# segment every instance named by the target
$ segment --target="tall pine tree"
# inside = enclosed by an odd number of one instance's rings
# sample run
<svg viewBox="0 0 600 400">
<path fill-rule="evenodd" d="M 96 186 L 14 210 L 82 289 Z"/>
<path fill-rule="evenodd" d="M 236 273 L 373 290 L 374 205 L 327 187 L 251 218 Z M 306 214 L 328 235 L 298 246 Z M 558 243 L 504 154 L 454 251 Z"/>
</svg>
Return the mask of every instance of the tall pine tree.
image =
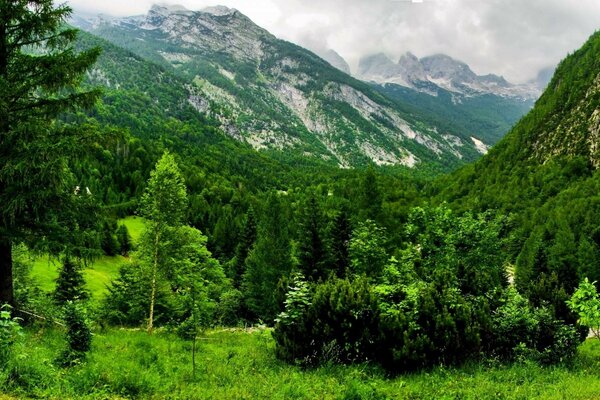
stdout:
<svg viewBox="0 0 600 400">
<path fill-rule="evenodd" d="M 0 1 L 0 205 L 0 303 L 13 303 L 12 260 L 12 244 L 23 241 L 34 243 L 41 239 L 63 241 L 70 236 L 63 234 L 66 224 L 60 223 L 61 215 L 73 212 L 74 183 L 69 172 L 69 161 L 81 154 L 85 146 L 85 129 L 69 127 L 56 121 L 58 115 L 74 108 L 92 106 L 99 95 L 98 91 L 80 91 L 79 84 L 86 71 L 93 65 L 100 52 L 96 49 L 76 54 L 72 45 L 78 31 L 66 27 L 65 22 L 72 10 L 66 5 L 54 6 L 53 0 L 32 0 L 28 1 Z"/>
<path fill-rule="evenodd" d="M 288 231 L 281 201 L 277 193 L 272 193 L 269 197 L 259 225 L 257 239 L 246 260 L 246 270 L 243 277 L 243 291 L 246 297 L 246 305 L 256 318 L 272 322 L 281 310 L 277 295 L 278 286 L 283 277 L 288 277 L 291 271 L 291 251 Z"/>
</svg>

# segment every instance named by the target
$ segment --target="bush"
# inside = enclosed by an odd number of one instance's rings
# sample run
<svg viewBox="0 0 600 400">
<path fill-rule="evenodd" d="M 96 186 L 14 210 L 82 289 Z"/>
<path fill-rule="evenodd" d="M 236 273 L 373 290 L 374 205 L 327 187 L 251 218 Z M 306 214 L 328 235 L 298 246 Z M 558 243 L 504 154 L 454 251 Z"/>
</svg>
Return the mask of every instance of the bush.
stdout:
<svg viewBox="0 0 600 400">
<path fill-rule="evenodd" d="M 85 314 L 80 304 L 70 301 L 64 306 L 64 319 L 67 330 L 66 336 L 67 342 L 67 347 L 64 351 L 60 359 L 61 363 L 66 366 L 75 364 L 82 361 L 85 357 L 85 354 L 90 350 L 91 346 L 92 335 L 89 327 L 85 319 Z"/>
<path fill-rule="evenodd" d="M 295 279 L 286 299 L 286 309 L 279 317 L 273 333 L 276 344 L 276 354 L 281 359 L 306 365 L 316 365 L 331 361 L 345 363 L 359 362 L 373 358 L 377 341 L 379 315 L 376 298 L 366 279 L 360 278 L 355 280 L 333 279 L 316 286 L 314 293 L 308 302 L 308 288 Z"/>
<path fill-rule="evenodd" d="M 580 335 L 577 329 L 554 318 L 551 310 L 545 307 L 533 308 L 525 298 L 518 293 L 515 289 L 511 288 L 506 293 L 502 305 L 497 308 L 493 315 L 493 322 L 491 336 L 488 345 L 488 351 L 493 355 L 505 360 L 511 360 L 526 357 L 547 364 L 553 364 L 570 360 L 576 353 L 577 347 L 581 341 Z"/>
<path fill-rule="evenodd" d="M 21 333 L 21 328 L 16 317 L 12 319 L 9 305 L 2 305 L 0 308 L 0 367 L 3 369 L 6 365 L 9 359 L 11 358 L 14 345 Z"/>
</svg>

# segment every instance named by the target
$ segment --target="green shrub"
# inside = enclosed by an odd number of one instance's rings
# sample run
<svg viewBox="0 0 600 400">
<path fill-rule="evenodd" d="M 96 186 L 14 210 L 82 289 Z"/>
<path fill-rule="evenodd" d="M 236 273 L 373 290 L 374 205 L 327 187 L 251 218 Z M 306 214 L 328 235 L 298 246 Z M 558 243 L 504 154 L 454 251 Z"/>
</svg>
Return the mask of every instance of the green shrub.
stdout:
<svg viewBox="0 0 600 400">
<path fill-rule="evenodd" d="M 286 311 L 281 314 L 273 332 L 276 343 L 276 355 L 282 359 L 307 365 L 316 365 L 328 362 L 348 363 L 365 361 L 374 357 L 377 340 L 379 315 L 376 298 L 366 279 L 360 278 L 355 280 L 339 279 L 331 279 L 322 284 L 316 286 L 313 296 L 308 303 L 306 287 L 296 281 L 286 301 Z"/>
<path fill-rule="evenodd" d="M 76 302 L 68 301 L 64 308 L 64 319 L 67 330 L 66 336 L 67 342 L 67 347 L 61 356 L 60 360 L 63 365 L 72 365 L 82 361 L 85 357 L 85 353 L 89 351 L 91 347 L 92 335 L 85 318 L 85 314 L 80 304 Z"/>
<path fill-rule="evenodd" d="M 2 305 L 0 308 L 0 367 L 4 368 L 11 357 L 13 352 L 13 348 L 21 333 L 21 329 L 17 318 L 11 318 L 11 307 L 8 305 Z"/>
<path fill-rule="evenodd" d="M 501 305 L 494 311 L 491 335 L 488 342 L 488 350 L 490 354 L 501 359 L 510 360 L 522 358 L 529 358 L 545 364 L 554 364 L 570 360 L 576 354 L 577 346 L 582 342 L 578 330 L 574 327 L 554 318 L 551 310 L 545 307 L 533 308 L 528 301 L 512 288 L 506 292 Z"/>
</svg>

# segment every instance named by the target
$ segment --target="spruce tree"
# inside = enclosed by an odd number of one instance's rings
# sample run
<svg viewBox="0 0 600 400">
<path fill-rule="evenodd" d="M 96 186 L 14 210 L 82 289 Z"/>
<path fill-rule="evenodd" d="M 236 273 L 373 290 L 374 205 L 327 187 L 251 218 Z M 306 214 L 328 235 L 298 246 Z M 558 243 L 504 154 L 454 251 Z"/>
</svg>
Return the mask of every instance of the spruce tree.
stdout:
<svg viewBox="0 0 600 400">
<path fill-rule="evenodd" d="M 253 207 L 250 207 L 247 212 L 243 230 L 240 240 L 236 248 L 236 255 L 230 271 L 229 272 L 229 276 L 232 280 L 234 287 L 239 288 L 241 285 L 242 277 L 245 270 L 245 262 L 251 248 L 254 244 L 256 240 L 257 234 L 256 220 L 255 219 Z"/>
<path fill-rule="evenodd" d="M 323 239 L 324 231 L 324 218 L 322 214 L 318 203 L 314 194 L 311 194 L 306 203 L 301 213 L 302 220 L 300 224 L 299 241 L 299 255 L 300 267 L 303 271 L 304 276 L 309 279 L 315 281 L 327 278 L 326 263 L 326 252 Z"/>
<path fill-rule="evenodd" d="M 86 300 L 89 296 L 85 288 L 85 281 L 80 266 L 69 257 L 65 257 L 58 277 L 56 281 L 56 287 L 54 295 L 54 299 L 58 305 L 65 305 L 68 301 Z"/>
<path fill-rule="evenodd" d="M 128 230 L 126 226 L 122 224 L 117 229 L 116 233 L 120 254 L 125 257 L 129 255 L 132 247 L 131 244 L 131 238 L 129 234 Z"/>
<path fill-rule="evenodd" d="M 79 85 L 86 71 L 93 65 L 99 54 L 99 48 L 75 54 L 73 43 L 77 31 L 66 27 L 65 22 L 72 11 L 66 4 L 55 6 L 53 0 L 32 0 L 28 1 L 0 1 L 0 137 L 0 239 L 0 303 L 13 303 L 12 258 L 11 248 L 14 243 L 25 241 L 35 243 L 42 239 L 63 242 L 69 239 L 64 228 L 69 226 L 59 221 L 64 213 L 72 215 L 75 185 L 68 170 L 69 161 L 84 153 L 87 144 L 85 130 L 58 123 L 57 116 L 69 110 L 93 105 L 99 94 L 98 90 L 80 91 Z"/>
<path fill-rule="evenodd" d="M 360 208 L 360 216 L 362 220 L 370 219 L 368 220 L 378 221 L 382 210 L 382 195 L 378 185 L 377 177 L 372 166 L 369 167 L 362 180 L 360 190 L 359 204 Z"/>
<path fill-rule="evenodd" d="M 343 209 L 335 217 L 333 222 L 329 230 L 329 238 L 328 243 L 330 262 L 338 277 L 344 277 L 348 273 L 350 266 L 349 245 L 352 234 L 352 227 L 347 210 Z"/>
<path fill-rule="evenodd" d="M 258 230 L 258 237 L 246 260 L 246 270 L 243 277 L 243 291 L 246 297 L 246 304 L 249 310 L 259 319 L 270 322 L 274 320 L 277 315 L 281 310 L 277 294 L 279 284 L 283 278 L 289 276 L 291 269 L 291 251 L 288 231 L 281 201 L 276 193 L 272 193 L 267 200 L 266 209 L 261 218 Z"/>
</svg>

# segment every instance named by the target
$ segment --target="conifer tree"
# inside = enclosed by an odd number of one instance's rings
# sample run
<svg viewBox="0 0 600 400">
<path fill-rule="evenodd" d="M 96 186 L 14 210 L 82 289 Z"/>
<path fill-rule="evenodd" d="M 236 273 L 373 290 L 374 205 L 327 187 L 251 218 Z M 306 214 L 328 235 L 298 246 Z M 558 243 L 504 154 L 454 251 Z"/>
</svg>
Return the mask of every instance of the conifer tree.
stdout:
<svg viewBox="0 0 600 400">
<path fill-rule="evenodd" d="M 326 252 L 323 239 L 322 240 L 324 230 L 323 217 L 318 203 L 314 194 L 311 194 L 306 203 L 302 211 L 299 236 L 299 254 L 300 266 L 306 278 L 316 281 L 320 279 L 325 279 L 327 274 L 325 270 Z"/>
<path fill-rule="evenodd" d="M 116 233 L 120 254 L 125 257 L 128 256 L 131 249 L 131 238 L 128 230 L 125 225 L 121 224 L 117 229 Z"/>
<path fill-rule="evenodd" d="M 342 209 L 335 217 L 329 231 L 329 239 L 328 244 L 330 257 L 330 261 L 338 277 L 344 277 L 347 273 L 350 266 L 349 245 L 352 234 L 352 227 L 347 210 Z"/>
<path fill-rule="evenodd" d="M 56 121 L 57 116 L 69 110 L 93 105 L 99 94 L 98 90 L 82 91 L 78 87 L 84 74 L 94 63 L 99 54 L 99 48 L 76 54 L 72 47 L 77 31 L 64 25 L 72 10 L 64 4 L 55 6 L 53 0 L 31 0 L 26 1 L 0 1 L 0 138 L 0 243 L 0 303 L 13 303 L 12 260 L 12 245 L 22 241 L 37 242 L 41 238 L 58 242 L 68 240 L 65 230 L 66 224 L 60 222 L 62 214 L 74 212 L 72 204 L 74 184 L 68 169 L 69 161 L 84 153 L 87 144 L 85 131 L 83 127 L 74 128 Z"/>
<path fill-rule="evenodd" d="M 240 240 L 236 248 L 236 255 L 229 274 L 235 288 L 240 288 L 242 277 L 244 273 L 246 259 L 252 246 L 253 246 L 256 240 L 257 232 L 256 222 L 255 219 L 253 207 L 250 207 L 247 212 L 243 230 Z"/>
<path fill-rule="evenodd" d="M 282 278 L 289 276 L 291 269 L 291 251 L 288 231 L 281 201 L 276 193 L 272 193 L 267 200 L 266 209 L 260 221 L 257 239 L 246 261 L 246 270 L 243 277 L 243 291 L 246 296 L 246 304 L 248 308 L 256 317 L 265 321 L 273 321 L 277 315 L 281 311 L 277 296 L 277 288 Z"/>
<path fill-rule="evenodd" d="M 369 167 L 361 183 L 359 202 L 360 208 L 360 215 L 362 220 L 370 219 L 368 220 L 378 221 L 381 214 L 382 206 L 382 195 L 378 185 L 377 177 L 372 166 Z"/>
<path fill-rule="evenodd" d="M 80 266 L 69 257 L 65 257 L 58 277 L 56 281 L 56 287 L 54 295 L 54 298 L 57 304 L 64 305 L 70 301 L 85 300 L 90 296 L 85 289 L 85 281 Z"/>
</svg>

